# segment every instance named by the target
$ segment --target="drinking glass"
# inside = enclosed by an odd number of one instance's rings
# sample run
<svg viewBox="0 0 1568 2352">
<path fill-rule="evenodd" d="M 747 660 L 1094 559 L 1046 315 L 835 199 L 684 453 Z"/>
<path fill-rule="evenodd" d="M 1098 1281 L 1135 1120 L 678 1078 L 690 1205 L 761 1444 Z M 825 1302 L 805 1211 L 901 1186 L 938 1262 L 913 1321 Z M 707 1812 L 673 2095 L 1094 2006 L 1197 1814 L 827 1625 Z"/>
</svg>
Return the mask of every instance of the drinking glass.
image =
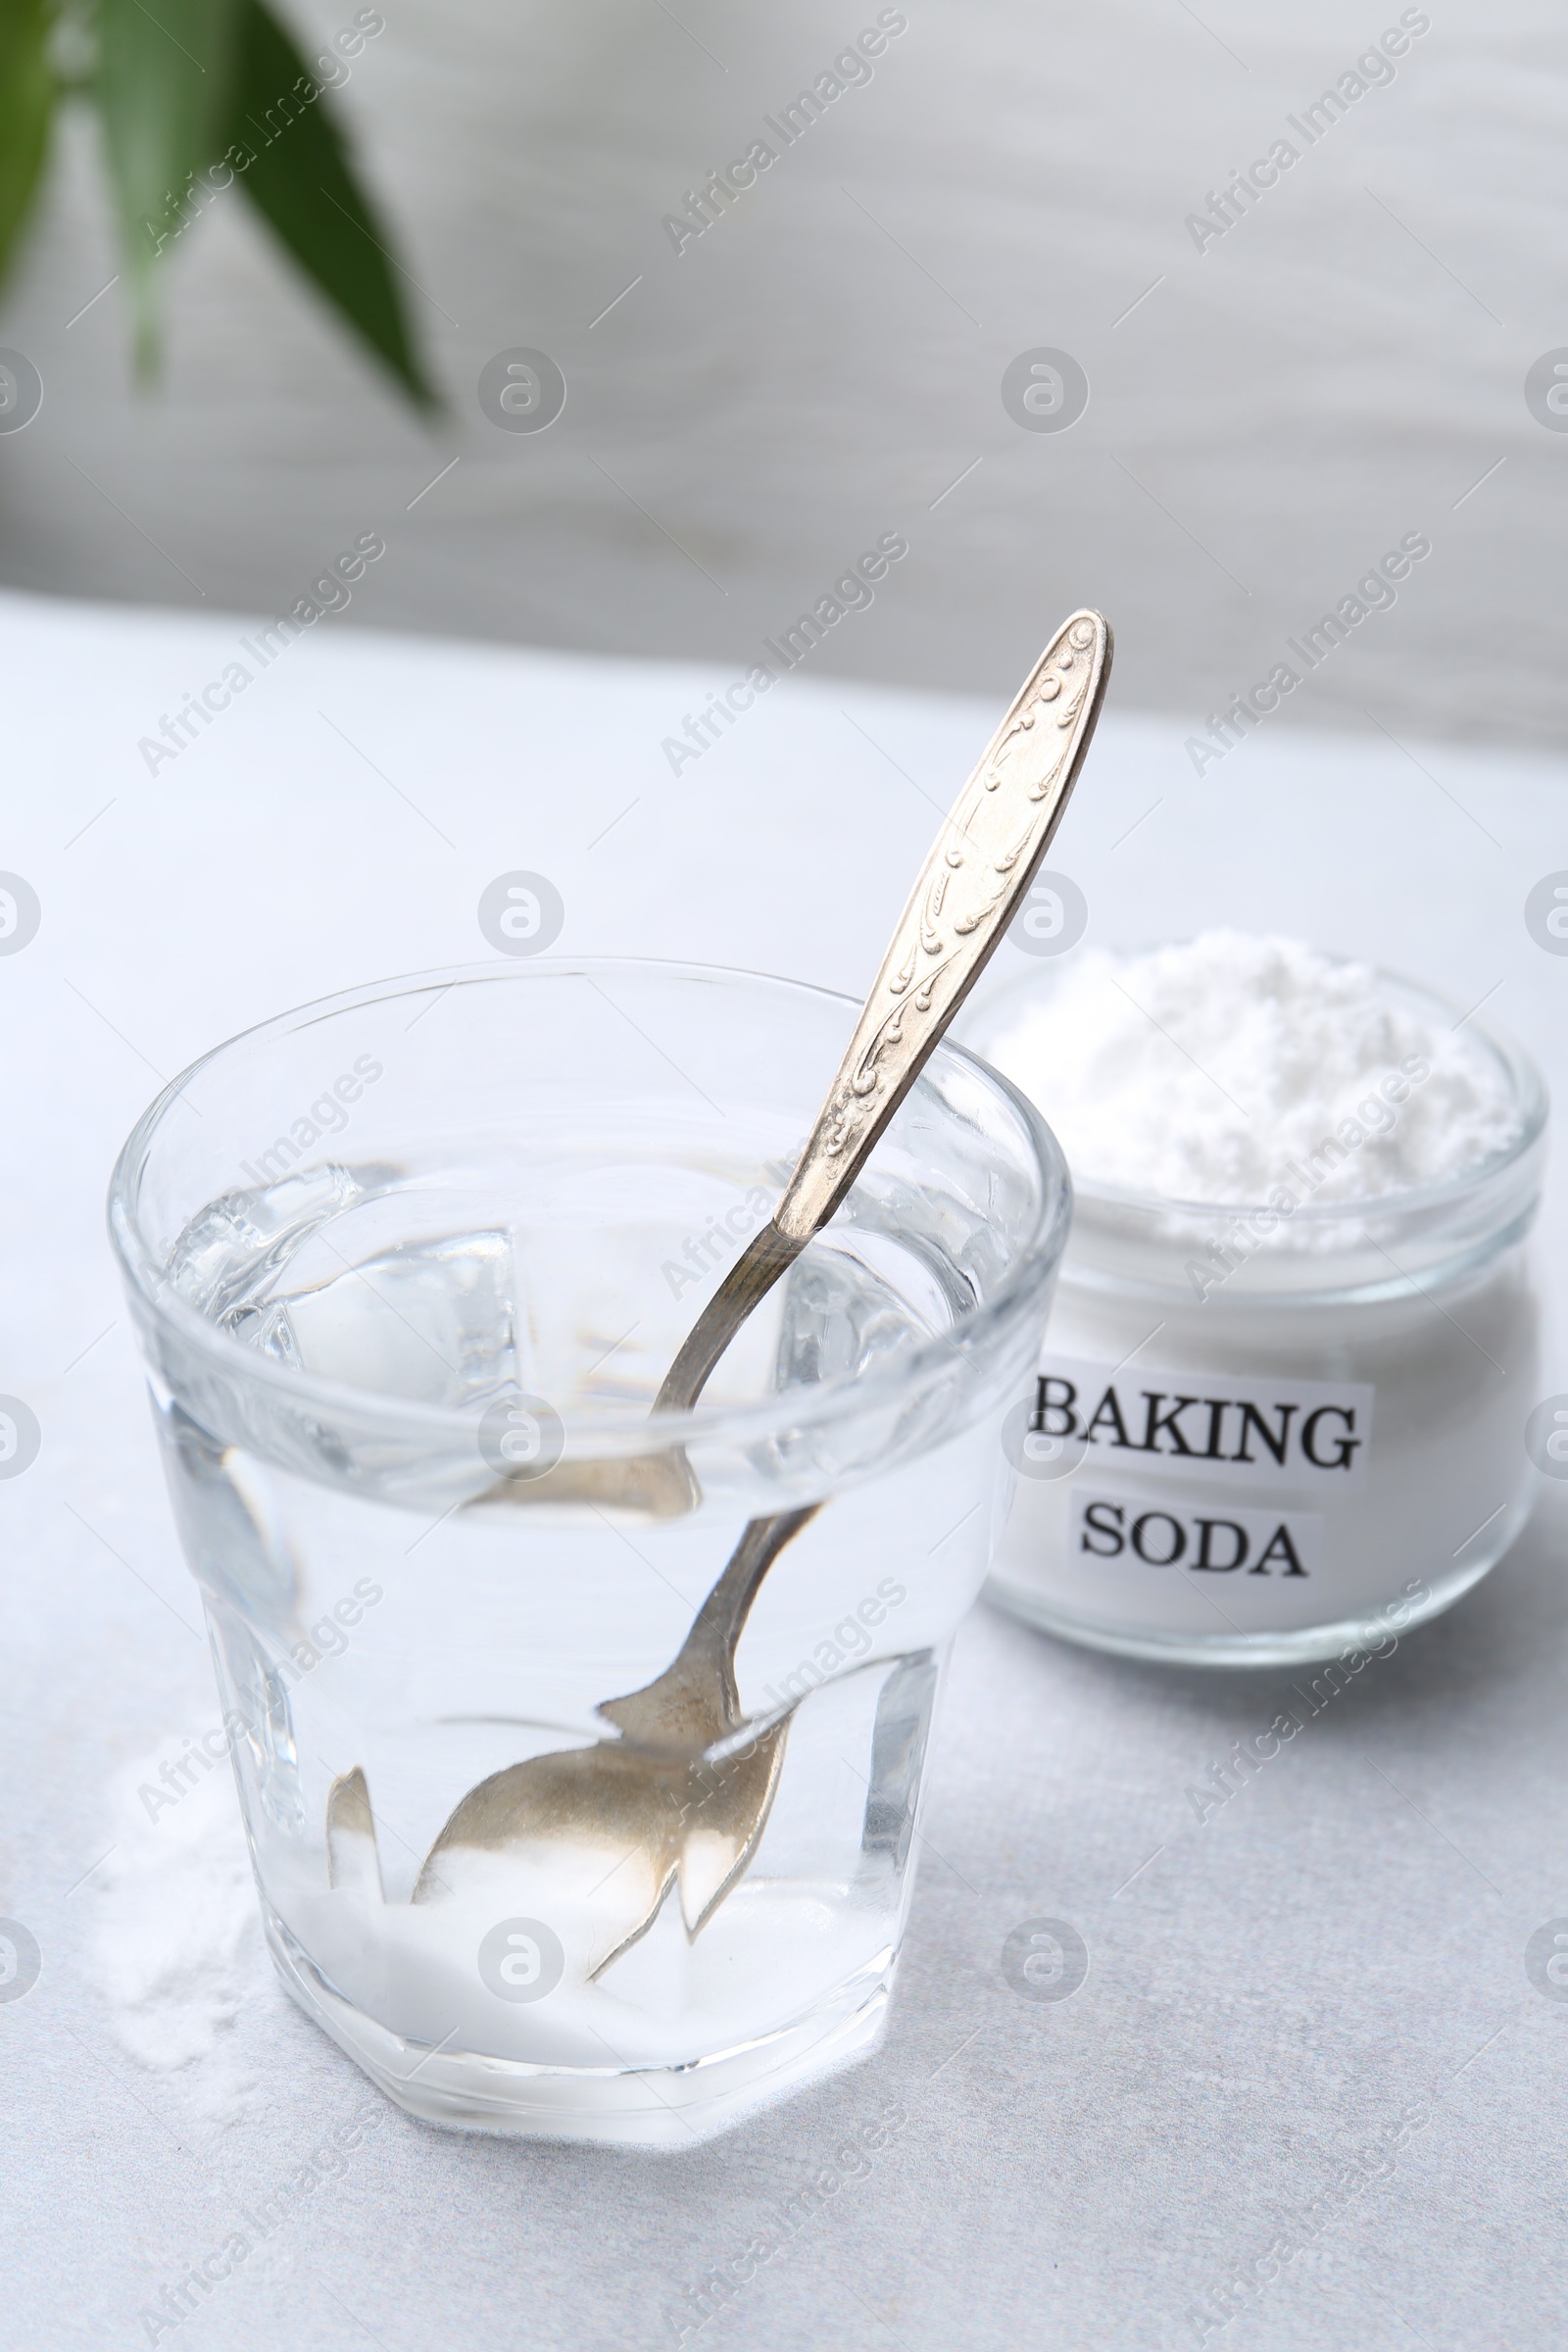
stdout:
<svg viewBox="0 0 1568 2352">
<path fill-rule="evenodd" d="M 938 1050 L 842 1208 L 738 1335 L 691 1415 L 649 1417 L 659 1384 L 705 1299 L 776 1200 L 855 1021 L 848 1000 L 781 981 L 690 966 L 536 959 L 379 983 L 283 1015 L 214 1051 L 163 1092 L 130 1135 L 113 1178 L 109 1220 L 149 1370 L 153 1407 L 181 1541 L 202 1592 L 269 1944 L 292 1995 L 402 2106 L 433 2122 L 516 2133 L 680 2148 L 875 2043 L 906 1917 L 932 1708 L 954 1629 L 983 1581 L 1013 1482 L 1000 1424 L 1034 1365 L 1071 1212 L 1065 1163 L 1040 1117 L 1007 1083 L 955 1046 Z M 645 1754 L 598 1708 L 657 1679 L 677 1655 L 749 1521 L 815 1506 L 761 1580 L 733 1657 L 734 1729 L 691 1755 Z M 665 1809 L 646 1835 L 575 1819 L 431 1851 L 469 1791 L 529 1759 L 610 1746 L 609 1770 Z M 778 1758 L 759 1836 L 723 1896 L 694 1923 L 684 1889 L 737 1759 Z M 650 1838 L 678 1882 L 647 1902 Z"/>
</svg>

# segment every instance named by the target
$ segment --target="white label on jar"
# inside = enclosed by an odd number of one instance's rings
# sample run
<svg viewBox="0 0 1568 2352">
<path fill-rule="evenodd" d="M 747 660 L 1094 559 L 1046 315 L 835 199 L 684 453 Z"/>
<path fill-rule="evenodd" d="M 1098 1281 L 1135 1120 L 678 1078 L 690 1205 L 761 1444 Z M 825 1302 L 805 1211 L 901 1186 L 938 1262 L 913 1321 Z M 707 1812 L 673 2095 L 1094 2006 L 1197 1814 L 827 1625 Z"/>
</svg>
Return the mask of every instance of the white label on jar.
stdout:
<svg viewBox="0 0 1568 2352">
<path fill-rule="evenodd" d="M 1329 1499 L 1359 1491 L 1365 1480 L 1374 1395 L 1371 1385 L 1223 1374 L 1212 1370 L 1195 1374 L 1109 1366 L 1088 1359 L 1052 1355 L 1041 1364 L 1030 1429 L 1045 1436 L 1085 1442 L 1084 1467 L 1200 1480 L 1261 1493 L 1311 1492 Z"/>
<path fill-rule="evenodd" d="M 1175 1497 L 1101 1495 L 1075 1487 L 1070 1520 L 1069 1560 L 1075 1568 L 1092 1561 L 1223 1574 L 1309 1576 L 1321 1565 L 1324 1522 L 1322 1513 L 1247 1508 L 1191 1510 Z"/>
</svg>

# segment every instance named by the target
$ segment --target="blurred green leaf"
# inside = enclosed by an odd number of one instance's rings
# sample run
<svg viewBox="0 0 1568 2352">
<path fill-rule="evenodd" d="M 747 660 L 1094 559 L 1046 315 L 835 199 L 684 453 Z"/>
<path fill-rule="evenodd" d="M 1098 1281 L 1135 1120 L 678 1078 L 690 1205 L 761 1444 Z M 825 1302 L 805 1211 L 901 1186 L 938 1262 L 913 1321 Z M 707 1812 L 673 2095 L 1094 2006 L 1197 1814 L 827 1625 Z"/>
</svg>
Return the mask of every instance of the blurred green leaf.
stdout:
<svg viewBox="0 0 1568 2352">
<path fill-rule="evenodd" d="M 37 188 L 46 152 L 57 87 L 47 55 L 53 17 L 46 0 L 0 0 L 0 283 L 7 274 Z"/>
<path fill-rule="evenodd" d="M 99 49 L 96 94 L 104 126 L 110 175 L 117 199 L 129 291 L 134 309 L 138 368 L 150 373 L 158 356 L 152 270 L 161 248 L 182 226 L 189 184 L 220 149 L 220 130 L 230 112 L 238 12 L 237 0 L 98 0 L 96 15 Z"/>
<path fill-rule="evenodd" d="M 438 404 L 416 348 L 380 220 L 354 176 L 346 142 L 326 111 L 323 88 L 286 30 L 259 0 L 236 0 L 239 23 L 237 59 L 224 144 L 242 186 L 307 274 L 422 408 Z"/>
</svg>

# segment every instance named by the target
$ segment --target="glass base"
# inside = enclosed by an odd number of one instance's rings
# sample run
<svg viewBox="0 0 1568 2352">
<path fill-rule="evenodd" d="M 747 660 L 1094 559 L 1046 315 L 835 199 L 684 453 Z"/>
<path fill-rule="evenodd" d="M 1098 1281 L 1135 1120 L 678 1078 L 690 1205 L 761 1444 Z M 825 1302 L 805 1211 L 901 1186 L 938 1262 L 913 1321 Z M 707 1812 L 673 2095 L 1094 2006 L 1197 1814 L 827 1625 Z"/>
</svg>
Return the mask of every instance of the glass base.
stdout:
<svg viewBox="0 0 1568 2352">
<path fill-rule="evenodd" d="M 1036 1589 L 993 1572 L 982 1595 L 998 1608 L 1050 1635 L 1109 1653 L 1164 1664 L 1240 1668 L 1291 1667 L 1330 1660 L 1364 1645 L 1387 1602 L 1347 1619 L 1303 1628 L 1247 1634 L 1200 1634 L 1138 1629 L 1102 1624 L 1059 1609 Z M 1398 1604 L 1405 1613 L 1397 1629 L 1402 1636 L 1450 1607 L 1494 1566 L 1499 1553 L 1432 1582 L 1425 1601 Z"/>
<path fill-rule="evenodd" d="M 461 2131 L 667 2151 L 690 2149 L 804 2084 L 869 2056 L 881 2038 L 897 1959 L 891 1949 L 792 2025 L 744 2044 L 671 2066 L 581 2068 L 535 2065 L 405 2039 L 343 1998 L 312 1963 L 282 1921 L 264 1906 L 264 1928 L 274 1964 L 294 2000 L 397 2105 L 423 2121 Z"/>
</svg>

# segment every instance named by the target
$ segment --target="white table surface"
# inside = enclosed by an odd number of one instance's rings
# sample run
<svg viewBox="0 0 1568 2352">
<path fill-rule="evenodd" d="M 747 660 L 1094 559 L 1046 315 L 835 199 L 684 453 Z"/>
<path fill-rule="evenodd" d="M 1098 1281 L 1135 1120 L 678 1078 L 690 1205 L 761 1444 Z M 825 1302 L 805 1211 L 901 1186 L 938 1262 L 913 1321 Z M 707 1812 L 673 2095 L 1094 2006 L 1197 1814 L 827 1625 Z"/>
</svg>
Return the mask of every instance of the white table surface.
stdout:
<svg viewBox="0 0 1568 2352">
<path fill-rule="evenodd" d="M 1275 1677 L 1156 1671 L 1060 1647 L 981 1608 L 964 1626 L 937 1746 L 919 1885 L 887 2043 L 874 2058 L 693 2153 L 662 2159 L 449 2136 L 394 2112 L 177 2333 L 194 2347 L 664 2347 L 708 2270 L 740 2254 L 861 2120 L 900 2105 L 907 2119 L 875 2160 L 699 2331 L 705 2345 L 739 2347 L 1195 2346 L 1190 2311 L 1285 2235 L 1311 2241 L 1209 2343 L 1391 2351 L 1562 2344 L 1568 2014 L 1526 1982 L 1525 1940 L 1568 1905 L 1564 1503 L 1556 1490 L 1509 1559 L 1462 1605 L 1365 1675 L 1253 1787 L 1200 1829 L 1182 1790 L 1276 1711 Z M 859 991 L 933 827 L 993 720 L 976 704 L 828 684 L 782 687 L 676 784 L 659 743 L 725 673 L 535 657 L 322 629 L 295 646 L 155 781 L 136 740 L 230 660 L 243 621 L 5 602 L 8 752 L 0 866 L 26 875 L 43 904 L 37 939 L 1 964 L 0 1389 L 29 1400 L 45 1432 L 38 1462 L 0 1488 L 5 1611 L 0 1912 L 28 1924 L 44 1951 L 39 1983 L 0 2010 L 0 2271 L 7 2344 L 130 2346 L 148 2340 L 136 2314 L 373 2093 L 270 1984 L 241 2015 L 236 2040 L 263 2092 L 227 2130 L 203 2117 L 200 2082 L 140 2068 L 120 2045 L 87 1948 L 112 1776 L 214 1720 L 209 1660 L 166 1606 L 191 1610 L 100 1209 L 113 1152 L 161 1077 L 252 1019 L 367 977 L 487 956 L 474 903 L 493 874 L 522 865 L 551 875 L 566 902 L 562 948 L 740 962 Z M 1111 714 L 1053 857 L 1089 894 L 1094 940 L 1133 943 L 1221 920 L 1285 927 L 1430 978 L 1515 1029 L 1557 1080 L 1568 1075 L 1568 966 L 1532 944 L 1521 913 L 1530 884 L 1568 861 L 1560 771 L 1542 762 L 1272 731 L 1195 783 L 1176 726 Z M 1006 1932 L 1040 1913 L 1072 1920 L 1091 1951 L 1088 1982 L 1065 2003 L 1021 2000 L 998 1970 Z M 1387 2170 L 1369 2152 L 1409 2108 L 1425 2115 Z M 1542 1264 L 1560 1290 L 1564 1220 L 1548 1202 Z"/>
</svg>

